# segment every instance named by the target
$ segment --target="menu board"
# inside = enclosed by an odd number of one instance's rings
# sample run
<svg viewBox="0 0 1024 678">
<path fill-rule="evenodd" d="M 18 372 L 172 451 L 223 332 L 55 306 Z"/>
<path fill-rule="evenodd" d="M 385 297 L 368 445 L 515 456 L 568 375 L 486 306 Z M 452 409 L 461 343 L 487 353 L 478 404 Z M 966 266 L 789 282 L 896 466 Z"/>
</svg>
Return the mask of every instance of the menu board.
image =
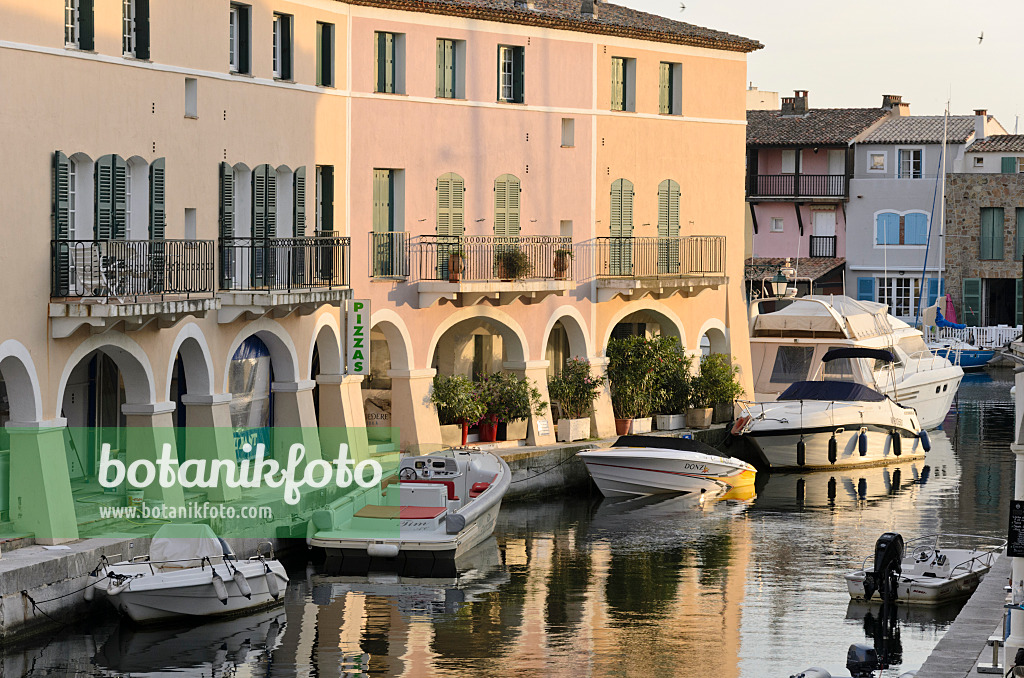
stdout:
<svg viewBox="0 0 1024 678">
<path fill-rule="evenodd" d="M 1007 554 L 1012 557 L 1024 557 L 1024 501 L 1018 500 L 1011 501 L 1009 520 L 1008 535 Z"/>
</svg>

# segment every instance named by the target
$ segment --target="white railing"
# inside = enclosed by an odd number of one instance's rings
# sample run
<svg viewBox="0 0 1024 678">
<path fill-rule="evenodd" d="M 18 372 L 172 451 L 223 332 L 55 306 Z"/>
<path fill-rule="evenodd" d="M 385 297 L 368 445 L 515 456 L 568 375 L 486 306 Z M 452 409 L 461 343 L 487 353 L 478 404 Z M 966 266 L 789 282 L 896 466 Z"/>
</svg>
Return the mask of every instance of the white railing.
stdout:
<svg viewBox="0 0 1024 678">
<path fill-rule="evenodd" d="M 933 327 L 924 327 L 924 336 L 926 341 L 932 341 L 952 339 L 958 339 L 984 349 L 1000 348 L 1021 336 L 1022 326 L 995 326 L 991 327 L 969 327 L 961 329 L 943 328 L 937 330 Z"/>
</svg>

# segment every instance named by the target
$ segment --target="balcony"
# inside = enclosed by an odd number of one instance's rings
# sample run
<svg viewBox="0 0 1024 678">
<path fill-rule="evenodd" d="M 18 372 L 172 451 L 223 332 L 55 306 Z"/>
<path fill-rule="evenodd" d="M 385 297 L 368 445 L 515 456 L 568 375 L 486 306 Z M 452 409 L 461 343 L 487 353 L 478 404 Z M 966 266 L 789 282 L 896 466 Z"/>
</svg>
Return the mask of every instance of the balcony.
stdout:
<svg viewBox="0 0 1024 678">
<path fill-rule="evenodd" d="M 686 236 L 671 238 L 647 237 L 601 237 L 595 239 L 595 261 L 597 269 L 598 302 L 608 301 L 618 296 L 629 299 L 638 299 L 648 295 L 663 299 L 676 293 L 689 296 L 707 288 L 716 288 L 728 282 L 725 272 L 726 236 Z"/>
<path fill-rule="evenodd" d="M 837 240 L 837 236 L 817 236 L 811 235 L 810 238 L 809 257 L 835 258 L 837 255 L 836 246 Z"/>
<path fill-rule="evenodd" d="M 750 177 L 748 183 L 748 198 L 771 199 L 794 199 L 798 198 L 819 199 L 844 199 L 848 198 L 847 179 L 846 174 L 760 174 Z"/>
<path fill-rule="evenodd" d="M 563 295 L 575 285 L 570 272 L 572 261 L 572 241 L 570 237 L 528 235 L 515 237 L 411 235 L 403 232 L 370 233 L 370 269 L 374 278 L 381 279 L 393 278 L 404 279 L 417 286 L 420 308 L 425 308 L 446 299 L 464 306 L 476 305 L 489 298 L 503 305 L 521 298 L 536 301 L 551 295 Z"/>
<path fill-rule="evenodd" d="M 253 319 L 265 316 L 280 318 L 294 313 L 307 316 L 323 305 L 339 306 L 350 293 L 350 239 L 335 232 L 321 232 L 314 236 L 275 238 L 222 238 L 219 244 L 221 305 L 218 315 L 218 322 L 227 323 L 240 318 Z"/>
<path fill-rule="evenodd" d="M 219 307 L 219 300 L 215 298 L 215 267 L 213 240 L 51 240 L 51 301 L 49 311 L 52 338 L 67 337 L 85 325 L 95 332 L 102 332 L 122 323 L 127 331 L 138 330 L 156 320 L 163 327 L 170 327 L 189 315 L 200 317 Z"/>
</svg>

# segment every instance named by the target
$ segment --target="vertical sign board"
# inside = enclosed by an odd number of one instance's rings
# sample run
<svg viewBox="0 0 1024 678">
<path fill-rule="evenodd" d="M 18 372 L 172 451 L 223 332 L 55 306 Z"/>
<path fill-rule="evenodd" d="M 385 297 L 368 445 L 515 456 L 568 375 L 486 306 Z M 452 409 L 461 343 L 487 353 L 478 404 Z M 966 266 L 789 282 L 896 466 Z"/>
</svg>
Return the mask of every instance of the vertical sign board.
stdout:
<svg viewBox="0 0 1024 678">
<path fill-rule="evenodd" d="M 1007 555 L 1014 557 L 1024 557 L 1024 501 L 1015 500 L 1011 502 L 1009 520 L 1007 546 Z"/>
<path fill-rule="evenodd" d="M 351 299 L 346 302 L 347 329 L 346 338 L 346 347 L 347 369 L 348 374 L 361 375 L 368 375 L 370 371 L 370 301 L 363 299 Z"/>
</svg>

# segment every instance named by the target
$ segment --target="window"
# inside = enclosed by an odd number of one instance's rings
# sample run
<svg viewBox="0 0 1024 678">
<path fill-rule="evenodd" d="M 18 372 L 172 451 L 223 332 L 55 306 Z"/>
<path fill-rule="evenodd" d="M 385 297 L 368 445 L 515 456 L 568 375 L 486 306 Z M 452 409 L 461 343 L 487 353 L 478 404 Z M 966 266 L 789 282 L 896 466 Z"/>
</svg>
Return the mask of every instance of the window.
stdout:
<svg viewBox="0 0 1024 678">
<path fill-rule="evenodd" d="M 1015 249 L 1015 260 L 1021 260 L 1024 255 L 1024 208 L 1018 207 L 1016 210 L 1016 226 Z"/>
<path fill-rule="evenodd" d="M 403 230 L 404 217 L 401 213 L 403 193 L 401 170 L 385 169 L 373 169 L 373 202 L 372 223 L 375 245 L 372 252 L 374 277 L 400 277 L 405 269 L 401 249 L 397 245 L 400 241 L 399 236 L 389 235 Z"/>
<path fill-rule="evenodd" d="M 973 168 L 984 168 L 984 156 L 973 156 Z"/>
<path fill-rule="evenodd" d="M 898 178 L 908 178 L 917 179 L 923 177 L 923 153 L 922 149 L 899 149 L 899 169 Z"/>
<path fill-rule="evenodd" d="M 197 236 L 196 226 L 197 228 L 196 208 L 185 208 L 184 215 L 184 238 L 188 240 L 195 240 Z"/>
<path fill-rule="evenodd" d="M 88 51 L 94 50 L 94 31 L 93 0 L 65 0 L 65 46 Z"/>
<path fill-rule="evenodd" d="M 848 358 L 840 358 L 822 364 L 822 375 L 824 379 L 840 381 L 857 381 L 854 369 L 854 359 Z M 841 346 L 832 346 L 827 350 L 846 348 Z"/>
<path fill-rule="evenodd" d="M 399 64 L 400 60 L 401 35 L 388 32 L 375 32 L 375 69 L 374 73 L 375 81 L 375 92 L 393 94 L 404 92 L 399 79 L 400 75 L 404 72 L 404 68 Z"/>
<path fill-rule="evenodd" d="M 498 50 L 498 101 L 513 103 L 524 103 L 524 69 L 525 51 L 523 47 L 517 46 L 509 46 L 499 45 Z"/>
<path fill-rule="evenodd" d="M 292 44 L 293 40 L 293 16 L 285 14 L 275 13 L 273 19 L 273 55 L 272 57 L 274 78 L 288 80 L 293 80 L 292 66 L 293 56 Z"/>
<path fill-rule="evenodd" d="M 891 314 L 903 318 L 913 317 L 916 313 L 917 301 L 920 295 L 920 278 L 900 277 L 886 278 L 882 277 L 877 279 L 878 283 L 877 301 L 889 305 Z"/>
<path fill-rule="evenodd" d="M 879 153 L 870 153 L 869 155 L 868 170 L 874 172 L 884 172 L 886 169 L 886 155 L 883 151 Z"/>
<path fill-rule="evenodd" d="M 1024 157 L 1003 157 L 1001 160 L 1001 173 L 1020 173 L 1024 172 Z"/>
<path fill-rule="evenodd" d="M 808 374 L 815 349 L 811 347 L 797 346 L 780 346 L 777 351 L 770 381 L 774 383 L 789 383 L 806 379 Z"/>
<path fill-rule="evenodd" d="M 458 80 L 460 76 L 459 57 L 458 41 L 446 39 L 438 39 L 436 43 L 437 58 L 436 69 L 436 97 L 441 98 L 459 98 Z"/>
<path fill-rule="evenodd" d="M 574 118 L 562 118 L 561 129 L 561 146 L 564 148 L 569 148 L 574 147 Z"/>
<path fill-rule="evenodd" d="M 229 11 L 229 70 L 234 73 L 249 74 L 250 70 L 250 43 L 251 9 L 248 5 L 231 4 Z"/>
<path fill-rule="evenodd" d="M 1004 210 L 1000 207 L 981 208 L 981 219 L 979 259 L 984 260 L 1003 260 L 1004 256 L 1003 248 L 1004 232 Z"/>
<path fill-rule="evenodd" d="M 793 174 L 796 170 L 796 151 L 793 149 L 786 149 L 781 151 L 781 174 Z"/>
<path fill-rule="evenodd" d="M 185 117 L 196 119 L 198 115 L 197 98 L 198 94 L 197 87 L 197 79 L 186 77 L 185 80 Z"/>
<path fill-rule="evenodd" d="M 770 232 L 780 233 L 784 231 L 784 218 L 778 217 L 772 217 L 770 223 Z"/>
<path fill-rule="evenodd" d="M 659 112 L 664 115 L 681 115 L 681 85 L 682 73 L 681 64 L 662 62 L 660 66 L 660 83 Z"/>
<path fill-rule="evenodd" d="M 318 165 L 316 169 L 316 212 L 315 216 L 316 224 L 316 232 L 333 232 L 334 202 L 334 166 Z"/>
<path fill-rule="evenodd" d="M 323 87 L 331 87 L 335 86 L 334 75 L 334 49 L 335 29 L 334 24 L 317 22 L 317 76 L 316 85 Z"/>
<path fill-rule="evenodd" d="M 612 78 L 611 89 L 611 111 L 635 111 L 635 59 L 619 57 L 611 57 L 611 74 Z"/>
<path fill-rule="evenodd" d="M 927 245 L 928 239 L 928 218 L 926 214 L 917 212 L 901 215 L 894 212 L 884 212 L 876 215 L 876 245 Z"/>
<path fill-rule="evenodd" d="M 123 46 L 123 54 L 126 56 L 135 56 L 136 28 L 135 24 L 136 12 L 136 4 L 135 0 L 122 0 Z"/>
</svg>

